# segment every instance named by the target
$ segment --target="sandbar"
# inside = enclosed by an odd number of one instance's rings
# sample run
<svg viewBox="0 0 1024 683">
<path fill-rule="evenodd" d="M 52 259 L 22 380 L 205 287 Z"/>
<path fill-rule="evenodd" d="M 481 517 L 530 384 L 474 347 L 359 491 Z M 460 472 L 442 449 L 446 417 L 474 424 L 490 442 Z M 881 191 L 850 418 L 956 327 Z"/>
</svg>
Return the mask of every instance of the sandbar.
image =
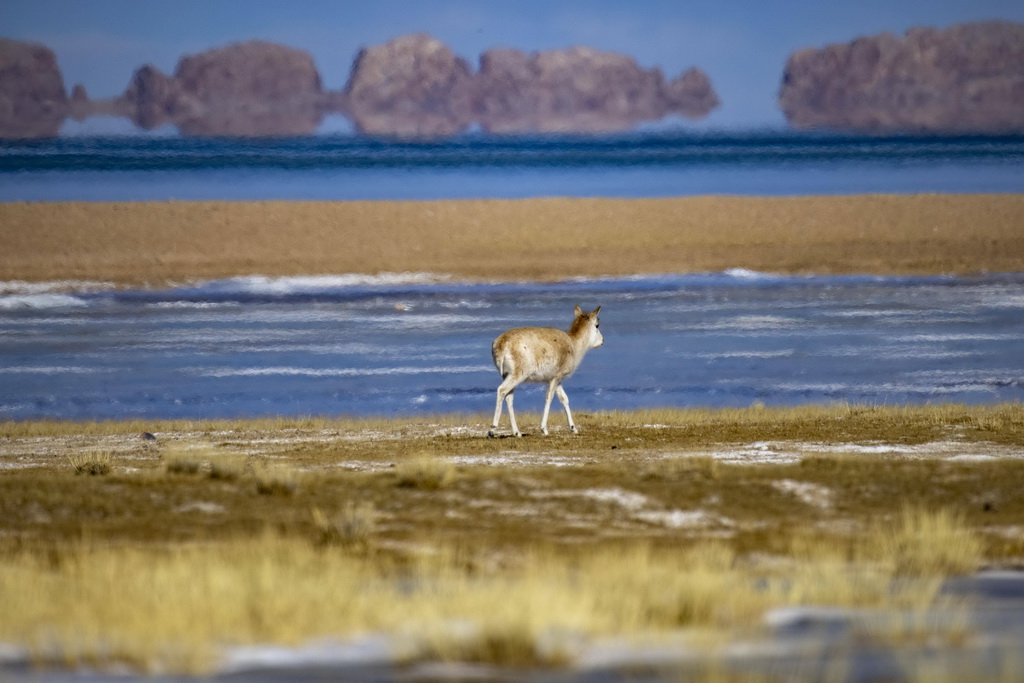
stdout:
<svg viewBox="0 0 1024 683">
<path fill-rule="evenodd" d="M 430 272 L 474 279 L 543 281 L 584 276 L 701 272 L 738 268 L 790 274 L 967 274 L 1024 271 L 1024 194 L 922 194 L 783 197 L 714 196 L 646 199 L 556 198 L 485 200 L 301 202 L 283 201 L 227 202 L 220 201 L 0 203 L 0 281 L 102 280 L 124 286 L 164 286 L 171 283 L 249 275 L 279 276 L 395 272 Z"/>
</svg>

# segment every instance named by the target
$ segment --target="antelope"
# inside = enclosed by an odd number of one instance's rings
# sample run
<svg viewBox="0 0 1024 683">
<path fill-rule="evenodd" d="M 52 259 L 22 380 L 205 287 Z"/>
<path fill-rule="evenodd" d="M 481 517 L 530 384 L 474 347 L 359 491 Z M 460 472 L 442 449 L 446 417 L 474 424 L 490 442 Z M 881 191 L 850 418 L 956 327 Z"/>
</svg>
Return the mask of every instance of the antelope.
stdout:
<svg viewBox="0 0 1024 683">
<path fill-rule="evenodd" d="M 521 437 L 513 409 L 513 395 L 516 388 L 524 382 L 547 383 L 547 392 L 540 426 L 543 434 L 548 435 L 547 423 L 552 399 L 556 393 L 565 411 L 570 431 L 579 434 L 571 413 L 567 395 L 561 383 L 576 370 L 587 351 L 603 345 L 603 337 L 599 329 L 599 306 L 588 314 L 576 304 L 572 324 L 567 332 L 551 327 L 522 327 L 508 330 L 495 339 L 492 345 L 492 359 L 503 380 L 497 390 L 497 401 L 493 421 L 488 436 L 494 437 L 500 421 L 503 400 L 507 405 L 513 437 Z"/>
</svg>

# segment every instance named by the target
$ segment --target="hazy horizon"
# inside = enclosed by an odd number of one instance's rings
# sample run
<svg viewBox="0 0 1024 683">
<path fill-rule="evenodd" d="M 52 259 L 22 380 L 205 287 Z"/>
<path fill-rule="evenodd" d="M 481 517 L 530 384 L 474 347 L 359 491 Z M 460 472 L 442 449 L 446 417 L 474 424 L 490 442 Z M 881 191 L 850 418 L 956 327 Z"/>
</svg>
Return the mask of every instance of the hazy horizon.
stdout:
<svg viewBox="0 0 1024 683">
<path fill-rule="evenodd" d="M 379 44 L 406 33 L 425 32 L 438 38 L 475 66 L 483 50 L 501 46 L 528 51 L 567 48 L 578 44 L 631 55 L 642 67 L 660 67 L 669 79 L 696 65 L 708 74 L 723 104 L 702 121 L 668 120 L 667 125 L 703 130 L 779 128 L 787 125 L 776 101 L 786 60 L 792 52 L 888 31 L 898 35 L 915 26 L 943 27 L 970 21 L 1003 20 L 1024 22 L 1024 4 L 1016 0 L 956 0 L 944 2 L 873 0 L 838 5 L 800 0 L 770 3 L 747 0 L 733 2 L 645 0 L 627 4 L 610 0 L 525 1 L 513 4 L 483 0 L 380 0 L 370 3 L 295 0 L 291 1 L 187 0 L 171 3 L 142 3 L 129 0 L 7 0 L 0 8 L 1 36 L 41 43 L 55 51 L 68 90 L 81 83 L 92 98 L 113 97 L 124 91 L 135 68 L 149 63 L 170 74 L 180 57 L 243 40 L 268 40 L 308 51 L 316 62 L 326 89 L 344 88 L 352 62 L 360 48 Z M 67 133 L 132 129 L 130 122 L 92 119 L 84 123 L 68 122 Z M 344 130 L 349 125 L 338 116 L 324 130 Z"/>
</svg>

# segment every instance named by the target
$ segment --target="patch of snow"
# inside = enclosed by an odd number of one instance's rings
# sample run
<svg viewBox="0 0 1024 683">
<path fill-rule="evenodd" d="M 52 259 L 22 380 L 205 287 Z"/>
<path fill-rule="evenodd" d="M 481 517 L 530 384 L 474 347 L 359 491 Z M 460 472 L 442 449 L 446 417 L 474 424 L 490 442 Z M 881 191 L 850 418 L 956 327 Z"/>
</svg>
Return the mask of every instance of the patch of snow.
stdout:
<svg viewBox="0 0 1024 683">
<path fill-rule="evenodd" d="M 636 510 L 646 506 L 648 501 L 647 497 L 639 493 L 624 490 L 617 488 L 611 488 L 607 489 L 589 489 L 579 492 L 585 497 L 600 501 L 613 503 L 630 510 Z"/>
<path fill-rule="evenodd" d="M 27 664 L 30 659 L 28 649 L 21 646 L 0 642 L 0 664 L 9 665 L 20 665 Z"/>
<path fill-rule="evenodd" d="M 320 641 L 294 647 L 271 645 L 235 646 L 226 651 L 219 669 L 219 674 L 238 674 L 246 671 L 321 666 L 362 665 L 391 663 L 394 659 L 396 647 L 392 638 L 382 634 L 360 636 L 346 641 Z"/>
<path fill-rule="evenodd" d="M 342 461 L 334 464 L 333 467 L 355 472 L 375 472 L 387 470 L 393 467 L 393 463 L 376 461 Z"/>
<path fill-rule="evenodd" d="M 628 510 L 638 510 L 648 505 L 648 498 L 642 494 L 617 488 L 607 488 L 603 489 L 564 490 L 548 491 L 535 491 L 530 494 L 536 498 L 562 498 L 578 496 L 598 501 L 617 505 Z"/>
<path fill-rule="evenodd" d="M 987 454 L 963 454 L 959 455 L 948 457 L 948 461 L 963 461 L 970 462 L 993 461 L 1000 459 L 996 456 Z"/>
<path fill-rule="evenodd" d="M 825 622 L 847 622 L 851 615 L 849 610 L 841 608 L 810 606 L 802 607 L 782 607 L 771 609 L 764 615 L 763 620 L 768 627 L 775 629 L 800 627 L 809 624 L 819 624 Z"/>
<path fill-rule="evenodd" d="M 974 460 L 1009 458 L 1024 458 L 1024 451 L 994 443 L 976 442 L 969 445 L 954 441 L 937 441 L 913 445 L 877 442 L 857 443 L 787 442 L 754 442 L 747 444 L 737 444 L 728 448 L 711 451 L 674 452 L 666 455 L 670 457 L 703 456 L 713 458 L 727 464 L 765 465 L 770 464 L 795 464 L 807 457 L 819 455 L 877 455 L 910 458 L 932 458 Z M 970 448 L 972 452 L 964 453 L 965 446 Z"/>
<path fill-rule="evenodd" d="M 641 670 L 660 665 L 671 665 L 701 659 L 705 654 L 693 637 L 694 632 L 679 631 L 671 633 L 652 635 L 645 637 L 611 637 L 595 638 L 580 644 L 573 668 L 579 671 L 596 670 L 597 671 L 635 666 Z M 583 680 L 590 680 L 592 676 L 582 675 Z"/>
<path fill-rule="evenodd" d="M 575 456 L 560 456 L 542 452 L 536 453 L 512 453 L 488 455 L 477 455 L 455 456 L 450 458 L 450 462 L 458 465 L 475 466 L 498 466 L 502 467 L 517 466 L 522 467 L 545 466 L 561 467 L 570 466 L 579 466 L 593 461 L 592 459 Z"/>
<path fill-rule="evenodd" d="M 787 479 L 772 481 L 772 486 L 777 490 L 794 496 L 807 505 L 824 509 L 832 506 L 833 491 L 827 487 L 817 484 Z"/>
<path fill-rule="evenodd" d="M 5 461 L 0 461 L 0 470 L 10 470 L 25 469 L 45 466 L 45 463 L 40 461 L 20 460 L 15 462 Z"/>
<path fill-rule="evenodd" d="M 709 513 L 703 510 L 676 510 L 663 511 L 644 511 L 634 514 L 636 518 L 650 523 L 662 525 L 672 528 L 704 528 L 720 526 L 725 527 L 731 527 L 735 525 L 733 521 L 727 518 Z"/>
<path fill-rule="evenodd" d="M 218 514 L 226 512 L 226 508 L 218 503 L 206 501 L 197 501 L 178 506 L 174 511 L 178 513 L 194 512 L 200 512 L 206 514 Z"/>
</svg>

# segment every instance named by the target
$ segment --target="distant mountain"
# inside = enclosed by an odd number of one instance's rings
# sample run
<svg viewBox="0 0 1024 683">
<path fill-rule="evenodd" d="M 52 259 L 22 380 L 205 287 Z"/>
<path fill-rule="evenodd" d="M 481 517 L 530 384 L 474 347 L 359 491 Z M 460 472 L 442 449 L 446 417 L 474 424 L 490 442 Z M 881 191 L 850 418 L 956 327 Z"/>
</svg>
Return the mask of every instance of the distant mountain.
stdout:
<svg viewBox="0 0 1024 683">
<path fill-rule="evenodd" d="M 80 120 L 95 114 L 126 116 L 146 130 L 173 123 L 185 135 L 270 136 L 304 135 L 314 133 L 326 113 L 336 112 L 350 117 L 359 132 L 380 136 L 433 137 L 453 135 L 477 123 L 488 132 L 579 132 L 627 130 L 640 122 L 676 113 L 692 118 L 704 117 L 719 103 L 707 75 L 695 68 L 667 83 L 659 69 L 643 69 L 629 56 L 582 47 L 528 54 L 513 50 L 490 50 L 483 55 L 479 73 L 441 42 L 425 34 L 411 34 L 360 51 L 354 61 L 348 83 L 342 92 L 325 91 L 311 55 L 301 50 L 262 41 L 243 42 L 181 58 L 172 76 L 148 64 L 136 70 L 122 96 L 105 100 L 90 100 L 84 87 L 77 85 L 69 101 L 53 53 L 45 47 L 5 40 L 0 45 L 0 137 L 43 137 L 56 135 L 66 115 Z"/>
<path fill-rule="evenodd" d="M 848 43 L 798 51 L 788 59 L 778 100 L 790 124 L 800 129 L 821 128 L 876 133 L 892 132 L 965 133 L 1018 133 L 1024 131 L 1024 25 L 1005 22 L 959 24 L 948 29 L 914 28 L 901 38 L 889 33 L 860 38 Z"/>
<path fill-rule="evenodd" d="M 53 52 L 45 46 L 0 38 L 0 138 L 25 138 L 48 137 L 57 135 L 68 112 L 69 105 L 62 76 Z"/>
</svg>

